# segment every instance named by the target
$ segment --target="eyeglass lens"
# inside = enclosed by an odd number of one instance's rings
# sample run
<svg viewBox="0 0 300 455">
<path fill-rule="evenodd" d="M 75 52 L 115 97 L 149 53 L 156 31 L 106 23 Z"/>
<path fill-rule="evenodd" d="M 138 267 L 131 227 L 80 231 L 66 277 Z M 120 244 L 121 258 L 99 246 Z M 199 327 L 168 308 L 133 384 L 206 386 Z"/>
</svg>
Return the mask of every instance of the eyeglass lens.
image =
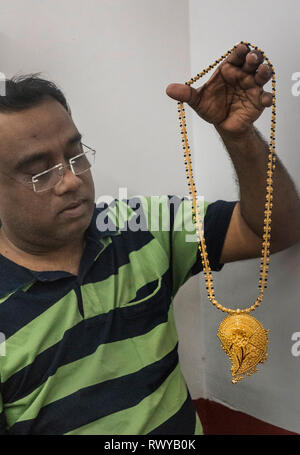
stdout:
<svg viewBox="0 0 300 455">
<path fill-rule="evenodd" d="M 57 167 L 44 173 L 36 178 L 34 184 L 34 189 L 36 192 L 45 191 L 55 186 L 63 177 L 63 170 L 64 169 Z M 70 166 L 72 168 L 74 174 L 77 175 L 81 174 L 91 168 L 94 161 L 94 152 L 90 150 L 83 154 L 73 159 Z"/>
</svg>

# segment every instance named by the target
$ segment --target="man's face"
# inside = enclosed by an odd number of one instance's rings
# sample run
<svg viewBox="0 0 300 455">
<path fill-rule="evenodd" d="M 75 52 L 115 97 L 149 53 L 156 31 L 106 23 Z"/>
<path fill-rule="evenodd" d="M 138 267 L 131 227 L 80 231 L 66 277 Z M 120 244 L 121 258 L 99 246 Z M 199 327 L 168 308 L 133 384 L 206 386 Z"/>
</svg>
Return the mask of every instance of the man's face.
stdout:
<svg viewBox="0 0 300 455">
<path fill-rule="evenodd" d="M 64 169 L 64 179 L 50 190 L 38 193 L 33 191 L 32 185 L 25 186 L 18 181 L 31 180 L 32 175 L 40 173 L 60 163 L 64 165 L 69 164 L 69 159 L 81 153 L 80 140 L 68 145 L 69 140 L 79 133 L 73 122 L 71 117 L 61 104 L 52 98 L 47 98 L 38 105 L 22 111 L 13 113 L 0 113 L 0 170 L 14 179 L 0 173 L 0 217 L 3 229 L 10 240 L 17 246 L 32 246 L 32 250 L 51 250 L 80 239 L 89 225 L 93 212 L 95 195 L 93 180 L 90 170 L 76 177 L 69 168 Z M 72 211 L 61 211 L 68 205 L 77 201 L 84 201 L 80 208 Z M 41 151 L 41 156 L 38 160 L 19 166 L 20 162 Z"/>
</svg>

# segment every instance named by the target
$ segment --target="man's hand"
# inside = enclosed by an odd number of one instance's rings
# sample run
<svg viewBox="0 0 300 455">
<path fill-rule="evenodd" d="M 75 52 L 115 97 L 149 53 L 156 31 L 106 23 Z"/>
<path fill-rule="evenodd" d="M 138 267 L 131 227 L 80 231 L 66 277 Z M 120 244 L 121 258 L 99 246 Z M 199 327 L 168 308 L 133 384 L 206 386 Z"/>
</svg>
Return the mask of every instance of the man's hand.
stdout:
<svg viewBox="0 0 300 455">
<path fill-rule="evenodd" d="M 265 107 L 270 107 L 272 104 L 272 93 L 264 91 L 263 86 L 272 78 L 272 68 L 267 64 L 263 64 L 264 59 L 261 53 L 256 50 L 251 51 L 245 44 L 239 44 L 234 50 L 217 68 L 209 80 L 199 88 L 195 89 L 193 87 L 183 84 L 171 84 L 167 87 L 166 92 L 170 97 L 178 101 L 187 102 L 197 113 L 202 118 L 216 127 L 219 132 L 229 133 L 233 135 L 239 135 L 244 133 L 251 129 L 253 123 L 261 114 Z"/>
</svg>

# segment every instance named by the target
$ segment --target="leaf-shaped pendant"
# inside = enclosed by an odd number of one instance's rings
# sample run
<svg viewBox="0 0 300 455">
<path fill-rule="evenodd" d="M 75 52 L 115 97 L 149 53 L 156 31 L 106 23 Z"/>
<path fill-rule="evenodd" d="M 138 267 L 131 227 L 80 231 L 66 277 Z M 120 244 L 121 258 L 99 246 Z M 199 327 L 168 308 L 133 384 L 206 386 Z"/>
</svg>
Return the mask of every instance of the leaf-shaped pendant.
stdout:
<svg viewBox="0 0 300 455">
<path fill-rule="evenodd" d="M 268 356 L 267 352 L 268 334 L 269 330 L 264 329 L 261 323 L 253 317 L 245 313 L 236 313 L 225 318 L 220 325 L 217 336 L 221 341 L 223 349 L 231 360 L 232 364 L 231 370 L 232 374 L 232 382 L 235 383 L 243 379 L 245 374 L 250 375 L 257 371 L 256 367 L 260 363 L 264 363 Z"/>
</svg>

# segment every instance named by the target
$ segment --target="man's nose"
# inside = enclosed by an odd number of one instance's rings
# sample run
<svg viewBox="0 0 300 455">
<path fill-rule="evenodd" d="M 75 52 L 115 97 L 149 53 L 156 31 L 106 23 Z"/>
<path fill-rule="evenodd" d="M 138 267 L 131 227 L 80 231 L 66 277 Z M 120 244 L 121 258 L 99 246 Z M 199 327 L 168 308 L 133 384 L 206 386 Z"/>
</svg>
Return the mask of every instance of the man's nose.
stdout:
<svg viewBox="0 0 300 455">
<path fill-rule="evenodd" d="M 55 191 L 57 195 L 60 195 L 64 193 L 64 192 L 73 191 L 77 190 L 82 183 L 80 176 L 76 176 L 72 171 L 69 166 L 67 168 L 67 166 L 62 169 L 63 174 L 60 181 L 57 184 L 54 188 Z"/>
</svg>

